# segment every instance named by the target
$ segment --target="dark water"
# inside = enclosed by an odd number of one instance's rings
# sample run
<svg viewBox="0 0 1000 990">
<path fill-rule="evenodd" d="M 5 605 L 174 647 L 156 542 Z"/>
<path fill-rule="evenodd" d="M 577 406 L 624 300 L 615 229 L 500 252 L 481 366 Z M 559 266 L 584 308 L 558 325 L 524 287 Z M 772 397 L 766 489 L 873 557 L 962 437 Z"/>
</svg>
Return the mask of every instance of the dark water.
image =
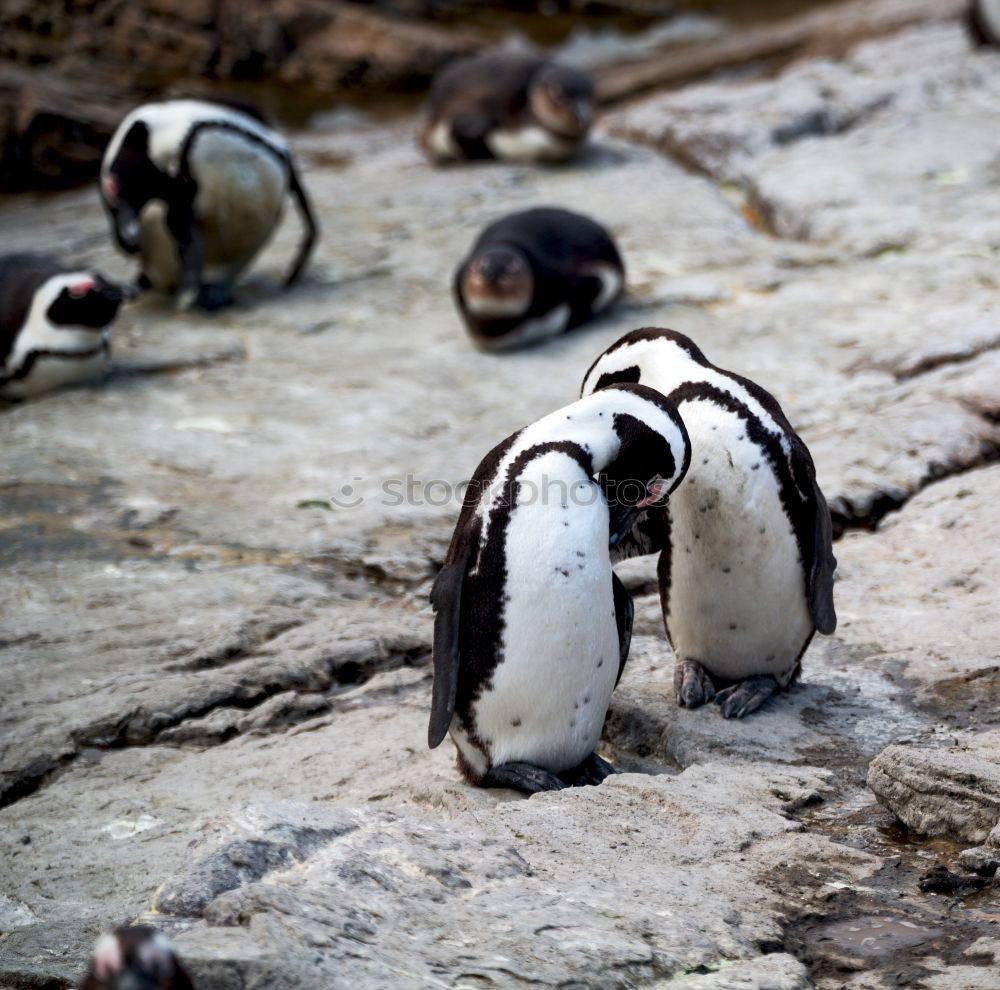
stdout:
<svg viewBox="0 0 1000 990">
<path fill-rule="evenodd" d="M 560 11 L 554 2 L 552 13 L 503 10 L 490 6 L 475 7 L 471 16 L 434 21 L 443 25 L 468 28 L 487 36 L 500 48 L 545 50 L 561 60 L 592 70 L 645 58 L 662 50 L 665 57 L 678 50 L 740 30 L 763 25 L 833 4 L 842 0 L 676 0 L 671 15 L 655 17 L 627 14 L 583 15 Z M 333 94 L 271 82 L 229 83 L 220 88 L 253 100 L 271 117 L 287 127 L 304 128 L 318 119 L 328 125 L 330 111 L 343 111 L 343 119 L 354 119 L 357 113 L 374 120 L 391 119 L 417 111 L 424 93 L 376 93 L 362 91 Z M 200 92 L 212 92 L 209 84 L 199 83 Z M 175 92 L 184 88 L 181 83 L 170 88 Z"/>
</svg>

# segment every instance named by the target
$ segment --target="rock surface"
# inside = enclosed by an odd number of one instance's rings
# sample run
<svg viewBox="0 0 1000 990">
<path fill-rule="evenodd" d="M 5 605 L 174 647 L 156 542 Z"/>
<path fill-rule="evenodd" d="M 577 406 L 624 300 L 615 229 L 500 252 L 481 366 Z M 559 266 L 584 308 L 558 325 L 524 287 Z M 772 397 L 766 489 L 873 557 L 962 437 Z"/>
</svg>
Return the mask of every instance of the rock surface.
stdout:
<svg viewBox="0 0 1000 990">
<path fill-rule="evenodd" d="M 1000 733 L 990 732 L 976 738 L 976 750 L 926 749 L 895 745 L 887 747 L 870 765 L 867 782 L 879 801 L 915 832 L 973 842 L 983 842 L 1000 822 Z M 985 756 L 977 755 L 986 746 Z M 988 754 L 998 759 L 984 758 Z"/>
<path fill-rule="evenodd" d="M 116 328 L 114 370 L 107 383 L 6 409 L 0 501 L 0 647 L 5 703 L 0 710 L 0 986 L 71 986 L 96 933 L 128 918 L 155 916 L 206 985 L 237 988 L 276 984 L 291 967 L 303 986 L 519 986 L 880 989 L 891 985 L 966 990 L 995 983 L 995 889 L 962 900 L 918 890 L 919 878 L 936 862 L 962 873 L 961 846 L 905 834 L 864 785 L 868 764 L 881 750 L 984 753 L 1000 724 L 1000 650 L 993 590 L 1000 579 L 1000 398 L 995 299 L 997 189 L 988 139 L 1000 123 L 1000 55 L 971 52 L 956 21 L 859 46 L 845 60 L 792 68 L 763 83 L 712 83 L 610 114 L 588 154 L 564 170 L 496 166 L 432 171 L 415 148 L 411 124 L 330 124 L 295 141 L 326 234 L 304 284 L 288 295 L 276 288 L 297 233 L 289 223 L 238 292 L 242 305 L 213 319 L 145 300 L 127 309 Z M 426 596 L 458 511 L 448 492 L 502 436 L 575 397 L 585 369 L 622 332 L 645 323 L 672 326 L 695 337 L 714 361 L 755 378 L 777 395 L 812 450 L 839 525 L 838 632 L 808 650 L 802 682 L 742 723 L 675 707 L 651 561 L 622 569 L 637 604 L 633 653 L 612 706 L 602 750 L 628 772 L 597 788 L 530 798 L 468 788 L 456 774 L 449 745 L 426 751 L 431 616 Z M 464 336 L 447 292 L 451 270 L 481 227 L 501 212 L 540 202 L 587 209 L 613 229 L 629 265 L 629 299 L 598 322 L 546 347 L 500 357 L 478 353 Z M 0 223 L 11 249 L 51 249 L 126 278 L 92 189 L 0 202 Z M 677 104 L 719 107 L 689 139 L 729 148 L 694 173 L 671 158 L 654 121 L 683 116 Z M 827 86 L 842 125 L 798 133 Z M 759 112 L 765 127 L 735 127 Z"/>
</svg>

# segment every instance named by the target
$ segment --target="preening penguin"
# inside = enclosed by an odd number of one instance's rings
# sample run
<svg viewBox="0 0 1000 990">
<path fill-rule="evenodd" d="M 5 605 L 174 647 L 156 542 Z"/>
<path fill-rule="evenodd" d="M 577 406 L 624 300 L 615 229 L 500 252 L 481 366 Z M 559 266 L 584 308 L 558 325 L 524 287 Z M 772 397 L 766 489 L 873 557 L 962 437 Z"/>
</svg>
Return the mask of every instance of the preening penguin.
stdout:
<svg viewBox="0 0 1000 990">
<path fill-rule="evenodd" d="M 981 46 L 1000 46 L 1000 0 L 971 0 L 967 15 L 968 26 L 974 42 Z"/>
<path fill-rule="evenodd" d="M 556 208 L 534 208 L 507 216 L 485 228 L 456 272 L 453 287 L 457 306 L 475 343 L 484 350 L 505 350 L 541 341 L 560 334 L 610 307 L 622 293 L 625 281 L 624 266 L 619 252 L 608 231 L 587 216 Z"/>
<path fill-rule="evenodd" d="M 88 971 L 78 990 L 194 990 L 190 978 L 176 957 L 166 937 L 151 926 L 140 925 L 122 927 L 99 938 L 95 946 Z"/>
<path fill-rule="evenodd" d="M 64 386 L 100 379 L 105 372 L 110 349 L 108 331 L 123 301 L 134 293 L 131 289 L 114 284 L 94 271 L 68 269 L 50 257 L 26 254 L 0 256 L 0 396 L 9 399 L 22 399 Z"/>
<path fill-rule="evenodd" d="M 304 236 L 285 284 L 290 285 L 301 275 L 318 235 L 318 227 L 286 142 L 256 117 L 227 105 L 199 100 L 176 100 L 140 106 L 128 115 L 112 137 L 101 165 L 100 191 L 119 247 L 127 253 L 141 255 L 140 285 L 178 294 L 182 308 L 195 303 L 211 311 L 231 303 L 231 284 L 262 249 L 278 225 L 287 193 L 294 197 L 304 225 Z"/>
<path fill-rule="evenodd" d="M 435 611 L 433 700 L 428 739 L 432 749 L 450 732 L 458 750 L 458 765 L 470 782 L 489 787 L 512 787 L 528 793 L 602 781 L 613 769 L 595 754 L 612 692 L 623 670 L 631 638 L 632 604 L 627 592 L 612 571 L 608 545 L 625 533 L 633 512 L 664 502 L 685 473 L 690 453 L 686 431 L 673 406 L 652 389 L 629 385 L 605 389 L 549 415 L 508 438 L 485 457 L 473 476 L 443 567 L 430 594 Z"/>
<path fill-rule="evenodd" d="M 497 52 L 460 59 L 435 76 L 424 111 L 420 142 L 426 154 L 436 163 L 458 160 L 497 159 L 519 162 L 562 162 L 573 156 L 585 141 L 593 118 L 594 88 L 589 75 L 577 69 L 559 65 L 530 54 Z"/>
<path fill-rule="evenodd" d="M 664 510 L 649 512 L 618 549 L 619 558 L 659 551 L 659 585 L 666 631 L 676 657 L 675 686 L 680 706 L 696 707 L 715 698 L 726 717 L 740 717 L 754 710 L 798 675 L 801 658 L 815 631 L 830 635 L 836 628 L 831 518 L 808 449 L 791 427 L 776 400 L 757 384 L 711 364 L 690 338 L 669 330 L 644 328 L 625 335 L 600 356 L 584 378 L 583 395 L 625 382 L 640 382 L 658 390 L 679 409 L 691 438 L 691 468 Z"/>
</svg>

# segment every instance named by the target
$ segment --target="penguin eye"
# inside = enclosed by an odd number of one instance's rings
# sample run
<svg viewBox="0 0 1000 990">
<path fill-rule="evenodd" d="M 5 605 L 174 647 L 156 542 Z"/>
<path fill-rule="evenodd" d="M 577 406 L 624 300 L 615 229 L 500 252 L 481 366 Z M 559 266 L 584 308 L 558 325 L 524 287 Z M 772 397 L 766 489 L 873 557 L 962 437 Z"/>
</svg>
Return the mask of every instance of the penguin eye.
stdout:
<svg viewBox="0 0 1000 990">
<path fill-rule="evenodd" d="M 78 299 L 82 298 L 95 288 L 95 282 L 92 280 L 87 280 L 82 282 L 76 283 L 68 287 L 68 291 L 71 298 Z"/>
<path fill-rule="evenodd" d="M 113 174 L 109 173 L 102 177 L 101 183 L 104 194 L 109 203 L 114 205 L 117 201 L 119 190 L 119 184 L 117 178 Z"/>
</svg>

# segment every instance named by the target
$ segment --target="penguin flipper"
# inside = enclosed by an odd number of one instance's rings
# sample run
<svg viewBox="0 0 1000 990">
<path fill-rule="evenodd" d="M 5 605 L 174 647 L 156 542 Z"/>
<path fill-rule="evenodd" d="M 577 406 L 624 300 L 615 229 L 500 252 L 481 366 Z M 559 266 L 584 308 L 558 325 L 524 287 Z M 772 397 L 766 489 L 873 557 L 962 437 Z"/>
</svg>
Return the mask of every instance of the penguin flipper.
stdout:
<svg viewBox="0 0 1000 990">
<path fill-rule="evenodd" d="M 612 571 L 612 583 L 614 604 L 619 643 L 619 668 L 615 684 L 617 686 L 622 676 L 629 653 L 631 640 L 634 614 L 634 606 L 630 594 L 616 574 Z"/>
<path fill-rule="evenodd" d="M 428 746 L 435 749 L 446 736 L 453 716 L 457 691 L 460 656 L 461 595 L 470 555 L 468 551 L 458 556 L 455 562 L 442 569 L 435 580 L 430 597 L 435 613 L 433 648 L 434 671 L 431 714 L 428 731 Z"/>
<path fill-rule="evenodd" d="M 817 630 L 824 635 L 830 635 L 835 631 L 837 624 L 833 593 L 834 577 L 837 562 L 832 549 L 832 525 L 830 511 L 818 484 L 813 480 L 814 531 L 813 554 L 808 573 L 808 601 L 810 613 Z"/>
<path fill-rule="evenodd" d="M 285 280 L 285 288 L 296 282 L 306 265 L 313 250 L 319 235 L 319 227 L 308 197 L 292 160 L 288 158 L 287 163 L 289 178 L 289 189 L 296 202 L 303 223 L 304 234 L 292 267 Z"/>
</svg>

